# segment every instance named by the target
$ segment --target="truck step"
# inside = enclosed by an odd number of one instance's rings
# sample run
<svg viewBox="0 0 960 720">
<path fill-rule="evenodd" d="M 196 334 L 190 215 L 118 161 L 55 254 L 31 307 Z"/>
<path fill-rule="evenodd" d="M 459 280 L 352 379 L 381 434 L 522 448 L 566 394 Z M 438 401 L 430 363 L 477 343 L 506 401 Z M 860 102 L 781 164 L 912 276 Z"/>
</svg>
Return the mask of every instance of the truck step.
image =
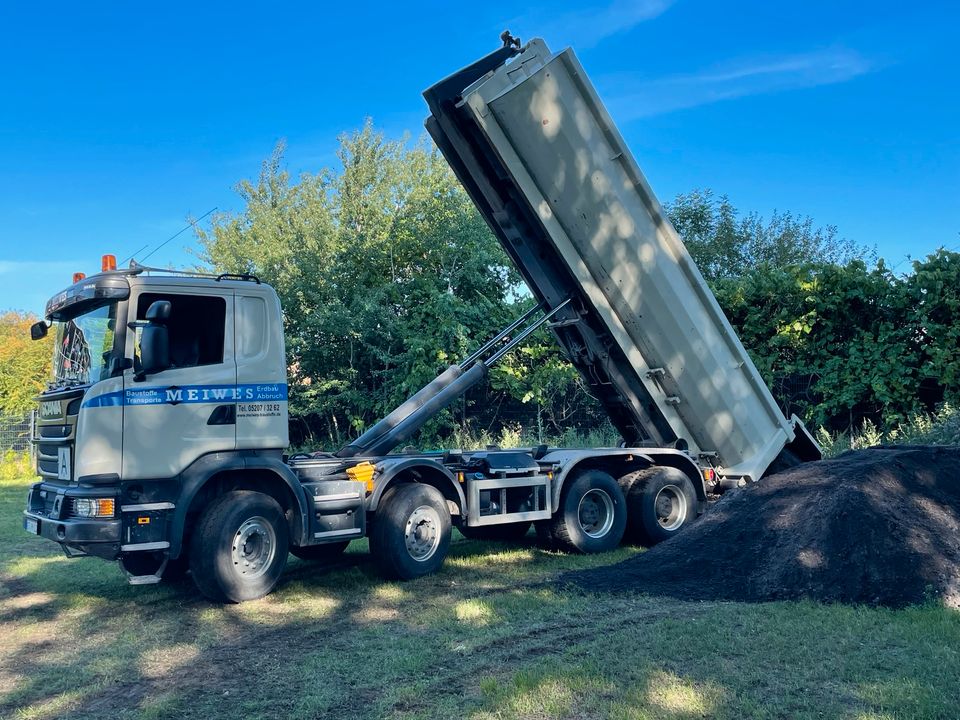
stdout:
<svg viewBox="0 0 960 720">
<path fill-rule="evenodd" d="M 310 529 L 312 537 L 318 540 L 350 539 L 362 537 L 365 533 L 365 520 L 364 503 L 366 488 L 363 482 L 339 480 L 323 480 L 303 484 L 312 500 L 314 510 Z"/>
<path fill-rule="evenodd" d="M 152 575 L 132 576 L 128 575 L 128 583 L 131 585 L 147 585 L 160 583 L 162 578 L 159 574 Z"/>
</svg>

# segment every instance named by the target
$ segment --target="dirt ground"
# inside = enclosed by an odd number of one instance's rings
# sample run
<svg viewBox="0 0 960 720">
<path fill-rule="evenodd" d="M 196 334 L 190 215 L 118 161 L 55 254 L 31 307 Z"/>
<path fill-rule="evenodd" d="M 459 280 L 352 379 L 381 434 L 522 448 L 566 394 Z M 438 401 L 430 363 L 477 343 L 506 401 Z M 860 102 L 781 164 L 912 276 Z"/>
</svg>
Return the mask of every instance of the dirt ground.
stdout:
<svg viewBox="0 0 960 720">
<path fill-rule="evenodd" d="M 835 459 L 801 465 L 724 496 L 708 513 L 676 538 L 616 565 L 567 574 L 561 579 L 593 592 L 627 590 L 688 600 L 762 601 L 806 598 L 822 601 L 899 607 L 939 599 L 957 608 L 960 601 L 960 447 L 883 447 L 846 453 Z"/>
</svg>

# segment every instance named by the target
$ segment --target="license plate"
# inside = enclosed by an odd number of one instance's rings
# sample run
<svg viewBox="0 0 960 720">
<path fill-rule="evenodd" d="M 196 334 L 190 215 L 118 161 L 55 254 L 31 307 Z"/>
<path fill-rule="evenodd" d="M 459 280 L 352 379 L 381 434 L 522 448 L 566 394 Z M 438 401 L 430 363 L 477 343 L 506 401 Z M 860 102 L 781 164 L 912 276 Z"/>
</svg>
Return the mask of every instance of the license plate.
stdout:
<svg viewBox="0 0 960 720">
<path fill-rule="evenodd" d="M 71 480 L 71 468 L 70 447 L 58 447 L 58 479 L 63 480 Z"/>
<path fill-rule="evenodd" d="M 32 518 L 24 518 L 24 528 L 26 532 L 33 534 L 39 534 L 39 520 Z"/>
</svg>

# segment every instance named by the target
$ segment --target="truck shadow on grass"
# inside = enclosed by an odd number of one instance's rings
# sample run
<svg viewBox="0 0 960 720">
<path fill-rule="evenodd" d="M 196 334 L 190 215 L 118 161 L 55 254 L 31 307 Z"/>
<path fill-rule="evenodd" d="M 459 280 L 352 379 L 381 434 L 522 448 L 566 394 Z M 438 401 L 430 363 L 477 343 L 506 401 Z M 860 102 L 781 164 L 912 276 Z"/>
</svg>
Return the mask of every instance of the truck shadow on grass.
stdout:
<svg viewBox="0 0 960 720">
<path fill-rule="evenodd" d="M 151 717 L 155 718 L 316 717 L 638 717 L 863 716 L 893 712 L 918 717 L 947 717 L 960 699 L 954 678 L 960 674 L 960 662 L 951 648 L 960 645 L 960 613 L 932 607 L 895 611 L 801 603 L 741 604 L 667 601 L 634 594 L 598 596 L 557 587 L 551 581 L 561 571 L 616 562 L 636 552 L 627 548 L 607 556 L 579 557 L 543 552 L 530 541 L 516 545 L 455 541 L 446 567 L 438 574 L 406 584 L 380 581 L 361 546 L 329 568 L 291 560 L 279 591 L 263 600 L 236 606 L 215 606 L 200 598 L 189 584 L 130 589 L 107 565 L 31 554 L 32 544 L 5 563 L 0 614 L 4 637 L 0 679 L 0 715 L 27 718 Z"/>
</svg>

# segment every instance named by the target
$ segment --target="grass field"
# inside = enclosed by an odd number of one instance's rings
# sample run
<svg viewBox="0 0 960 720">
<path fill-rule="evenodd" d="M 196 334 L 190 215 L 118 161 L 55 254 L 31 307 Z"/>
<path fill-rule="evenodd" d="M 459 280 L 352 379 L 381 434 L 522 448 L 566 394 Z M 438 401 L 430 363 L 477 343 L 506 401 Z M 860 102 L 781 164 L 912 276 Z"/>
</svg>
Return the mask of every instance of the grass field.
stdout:
<svg viewBox="0 0 960 720">
<path fill-rule="evenodd" d="M 25 535 L 19 527 L 27 480 L 5 480 L 0 493 L 0 717 L 27 718 L 403 718 L 955 718 L 960 712 L 960 612 L 932 606 L 899 611 L 802 603 L 690 603 L 633 595 L 586 595 L 556 587 L 551 580 L 561 571 L 616 562 L 638 551 L 626 548 L 605 556 L 577 557 L 544 552 L 530 543 L 511 547 L 456 539 L 444 570 L 435 576 L 404 584 L 384 583 L 374 573 L 363 543 L 355 543 L 339 565 L 328 569 L 290 559 L 281 588 L 267 599 L 238 606 L 215 606 L 199 598 L 190 585 L 129 587 L 115 566 L 93 559 L 66 560 L 52 544 Z"/>
</svg>

